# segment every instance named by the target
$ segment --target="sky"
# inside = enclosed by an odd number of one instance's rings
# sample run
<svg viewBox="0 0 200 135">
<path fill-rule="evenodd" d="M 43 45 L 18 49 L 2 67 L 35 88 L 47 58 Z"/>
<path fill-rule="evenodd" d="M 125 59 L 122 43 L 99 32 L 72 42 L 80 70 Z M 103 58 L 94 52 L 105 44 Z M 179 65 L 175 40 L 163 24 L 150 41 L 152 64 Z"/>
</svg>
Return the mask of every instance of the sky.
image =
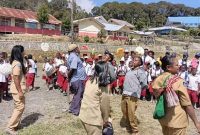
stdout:
<svg viewBox="0 0 200 135">
<path fill-rule="evenodd" d="M 149 3 L 162 1 L 160 0 L 75 0 L 78 5 L 82 7 L 82 9 L 85 9 L 87 13 L 91 12 L 92 8 L 95 6 L 100 6 L 107 2 L 117 1 L 118 2 L 124 2 L 128 3 L 133 2 L 140 2 L 148 4 Z M 165 1 L 173 3 L 185 4 L 187 6 L 192 7 L 196 7 L 194 8 L 200 7 L 200 0 L 162 0 Z"/>
</svg>

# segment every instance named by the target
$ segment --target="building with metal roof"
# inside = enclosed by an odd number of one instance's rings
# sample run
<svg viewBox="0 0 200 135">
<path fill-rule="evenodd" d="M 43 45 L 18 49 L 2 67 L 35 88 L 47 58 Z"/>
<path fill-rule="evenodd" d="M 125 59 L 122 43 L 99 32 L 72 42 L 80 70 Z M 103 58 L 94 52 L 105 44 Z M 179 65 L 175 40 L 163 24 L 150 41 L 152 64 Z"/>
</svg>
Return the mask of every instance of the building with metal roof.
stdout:
<svg viewBox="0 0 200 135">
<path fill-rule="evenodd" d="M 37 13 L 32 11 L 27 10 L 13 9 L 15 8 L 0 7 L 0 33 L 24 33 L 35 34 L 54 35 L 60 35 L 61 33 L 61 21 L 57 20 L 56 18 L 49 14 L 49 19 L 48 23 L 42 24 L 38 21 L 37 17 Z"/>
<path fill-rule="evenodd" d="M 200 16 L 185 16 L 181 17 L 168 17 L 166 24 L 168 26 L 182 26 L 196 28 L 200 26 Z"/>
<path fill-rule="evenodd" d="M 83 18 L 85 19 L 76 20 L 73 22 L 78 28 L 78 35 L 81 36 L 98 37 L 98 33 L 102 30 L 105 30 L 106 32 L 106 36 L 112 39 L 116 40 L 120 39 L 121 40 L 128 39 L 128 35 L 131 31 L 131 29 L 126 25 L 119 25 L 110 23 L 102 16 L 96 16 L 98 17 Z"/>
<path fill-rule="evenodd" d="M 108 22 L 113 24 L 120 25 L 124 25 L 128 26 L 132 31 L 134 27 L 135 26 L 131 24 L 126 21 L 117 19 L 115 19 L 112 18 L 108 20 Z"/>
</svg>

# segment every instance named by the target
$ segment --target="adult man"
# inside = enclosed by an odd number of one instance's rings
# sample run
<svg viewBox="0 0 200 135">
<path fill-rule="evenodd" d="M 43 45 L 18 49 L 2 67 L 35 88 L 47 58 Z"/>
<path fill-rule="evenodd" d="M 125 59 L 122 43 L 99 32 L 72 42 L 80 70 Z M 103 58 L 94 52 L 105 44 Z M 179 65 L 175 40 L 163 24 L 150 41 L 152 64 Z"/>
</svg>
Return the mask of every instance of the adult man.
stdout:
<svg viewBox="0 0 200 135">
<path fill-rule="evenodd" d="M 95 73 L 93 77 L 89 80 L 87 81 L 85 90 L 82 102 L 81 109 L 79 117 L 81 120 L 88 135 L 101 135 L 102 133 L 102 127 L 108 124 L 111 110 L 110 105 L 110 101 L 109 94 L 108 96 L 109 90 L 108 85 L 117 79 L 114 71 L 114 67 L 110 63 L 113 59 L 113 55 L 107 51 L 106 51 L 104 56 L 102 57 L 102 61 L 98 62 L 95 66 Z"/>
<path fill-rule="evenodd" d="M 73 99 L 72 99 L 70 107 L 68 111 L 73 114 L 77 116 L 79 115 L 80 108 L 85 86 L 84 87 L 84 82 L 86 79 L 86 74 L 85 69 L 79 55 L 80 53 L 79 47 L 75 44 L 70 44 L 68 48 L 69 53 L 68 64 L 69 73 L 68 71 L 68 78 L 71 85 L 70 84 L 70 89 L 72 93 L 73 95 L 74 93 Z"/>
</svg>

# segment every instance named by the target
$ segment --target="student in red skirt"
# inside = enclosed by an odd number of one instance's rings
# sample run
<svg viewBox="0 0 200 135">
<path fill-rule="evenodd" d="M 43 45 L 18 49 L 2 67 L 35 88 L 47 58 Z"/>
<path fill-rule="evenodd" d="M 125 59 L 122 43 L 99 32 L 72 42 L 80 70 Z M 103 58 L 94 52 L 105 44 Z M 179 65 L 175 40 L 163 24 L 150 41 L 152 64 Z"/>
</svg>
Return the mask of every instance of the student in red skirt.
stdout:
<svg viewBox="0 0 200 135">
<path fill-rule="evenodd" d="M 188 83 L 188 93 L 191 101 L 194 108 L 197 109 L 198 97 L 198 96 L 200 92 L 200 76 L 198 75 L 197 74 L 197 68 L 195 68 L 193 67 L 191 71 L 191 74 L 188 75 L 189 82 Z"/>
<path fill-rule="evenodd" d="M 29 54 L 28 57 L 28 71 L 26 75 L 26 85 L 28 90 L 33 90 L 34 89 L 35 75 L 36 71 L 35 70 L 36 65 L 31 54 Z"/>
<path fill-rule="evenodd" d="M 127 72 L 127 66 L 125 64 L 125 60 L 122 58 L 120 61 L 120 66 L 119 64 L 117 72 L 118 80 L 118 86 L 121 94 L 123 91 L 123 86 L 125 78 L 125 76 Z"/>
<path fill-rule="evenodd" d="M 117 85 L 117 78 L 115 81 L 110 84 L 110 89 L 112 94 L 118 93 L 116 89 Z M 117 77 L 117 69 L 118 69 L 117 65 L 116 60 L 113 60 L 112 63 L 112 65 L 114 68 L 114 70 Z"/>
<path fill-rule="evenodd" d="M 64 96 L 67 96 L 68 86 L 68 79 L 67 74 L 68 72 L 66 64 L 66 60 L 65 63 L 61 65 L 60 66 L 58 71 L 57 72 L 57 83 L 60 88 L 61 92 L 61 94 L 62 92 Z"/>
<path fill-rule="evenodd" d="M 0 102 L 2 102 L 4 96 L 4 92 L 6 80 L 6 76 L 2 73 L 0 71 Z M 1 51 L 0 53 L 0 66 L 3 66 L 4 62 L 3 55 Z"/>
<path fill-rule="evenodd" d="M 8 92 L 9 81 L 11 80 L 11 75 L 6 75 L 6 82 L 3 87 L 4 87 L 4 93 L 7 95 L 5 96 L 9 98 L 10 97 L 11 97 Z M 4 61 L 4 63 L 11 63 L 9 61 L 7 52 L 2 52 Z"/>
<path fill-rule="evenodd" d="M 53 60 L 46 59 L 46 64 L 45 62 L 44 67 L 45 77 L 43 77 L 45 80 L 46 81 L 46 85 L 48 89 L 47 91 L 49 91 L 51 88 L 51 84 L 53 87 L 54 82 L 53 81 L 54 76 L 57 71 L 54 64 L 53 65 Z"/>
</svg>

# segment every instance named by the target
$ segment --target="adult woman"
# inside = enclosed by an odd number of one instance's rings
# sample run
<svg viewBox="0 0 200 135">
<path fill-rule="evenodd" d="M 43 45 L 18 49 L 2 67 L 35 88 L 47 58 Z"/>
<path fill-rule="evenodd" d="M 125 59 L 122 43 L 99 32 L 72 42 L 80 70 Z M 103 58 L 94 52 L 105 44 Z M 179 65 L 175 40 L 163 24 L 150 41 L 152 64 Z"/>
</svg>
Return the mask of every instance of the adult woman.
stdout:
<svg viewBox="0 0 200 135">
<path fill-rule="evenodd" d="M 12 65 L 12 79 L 10 89 L 14 102 L 14 110 L 9 122 L 7 126 L 7 128 L 6 132 L 13 135 L 17 134 L 16 129 L 18 126 L 20 122 L 25 106 L 25 100 L 24 93 L 26 89 L 25 79 L 26 69 L 25 69 L 23 57 L 24 57 L 24 47 L 20 45 L 17 45 L 13 47 L 11 54 L 11 61 L 10 61 Z"/>
<path fill-rule="evenodd" d="M 184 80 L 182 79 L 177 75 L 179 67 L 178 65 L 178 61 L 175 57 L 171 56 L 166 56 L 161 60 L 162 62 L 162 68 L 165 72 L 163 74 L 156 78 L 152 85 L 154 91 L 154 95 L 157 97 L 161 95 L 161 93 L 164 93 L 165 100 L 166 102 L 165 112 L 166 112 L 165 116 L 163 118 L 159 119 L 159 121 L 162 127 L 163 134 L 166 135 L 186 135 L 186 129 L 188 126 L 188 114 L 190 118 L 191 118 L 195 125 L 199 133 L 200 133 L 200 125 L 195 114 L 194 110 L 187 92 L 186 86 L 185 88 L 184 84 Z"/>
</svg>

